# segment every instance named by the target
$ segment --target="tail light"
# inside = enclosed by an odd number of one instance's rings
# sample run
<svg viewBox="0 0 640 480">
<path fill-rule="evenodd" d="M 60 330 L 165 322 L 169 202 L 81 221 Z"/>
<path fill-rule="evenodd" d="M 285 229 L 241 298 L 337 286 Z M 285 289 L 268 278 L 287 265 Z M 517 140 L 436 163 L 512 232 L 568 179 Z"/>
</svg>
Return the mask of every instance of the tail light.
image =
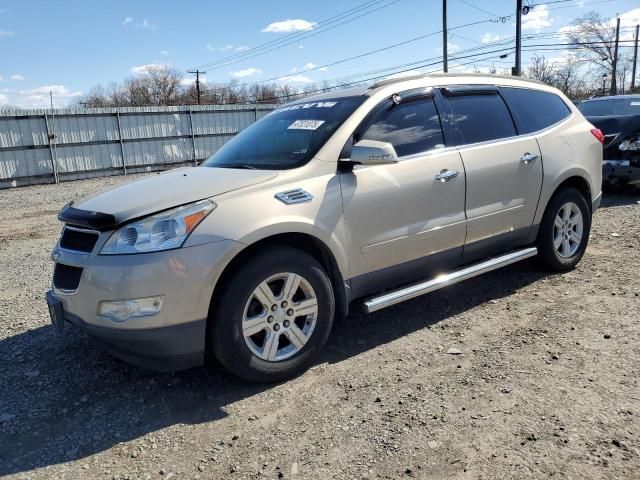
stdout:
<svg viewBox="0 0 640 480">
<path fill-rule="evenodd" d="M 591 132 L 596 139 L 602 144 L 604 144 L 604 142 L 605 138 L 603 133 L 600 129 L 594 128 L 595 129 L 591 129 Z"/>
</svg>

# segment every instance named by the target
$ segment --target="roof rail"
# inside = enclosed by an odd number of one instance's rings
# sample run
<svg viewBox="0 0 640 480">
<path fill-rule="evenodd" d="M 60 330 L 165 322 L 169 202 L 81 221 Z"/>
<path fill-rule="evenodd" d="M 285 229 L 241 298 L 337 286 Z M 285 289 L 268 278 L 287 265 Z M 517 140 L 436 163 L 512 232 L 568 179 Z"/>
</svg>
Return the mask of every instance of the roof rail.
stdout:
<svg viewBox="0 0 640 480">
<path fill-rule="evenodd" d="M 411 80 L 415 80 L 430 77 L 442 77 L 449 78 L 453 77 L 476 78 L 484 78 L 488 77 L 515 80 L 520 80 L 518 81 L 547 85 L 543 82 L 536 80 L 507 75 L 502 75 L 478 73 L 434 73 L 428 74 L 420 74 L 410 75 L 386 79 L 378 82 L 370 86 L 367 90 L 372 90 L 384 86 Z"/>
</svg>

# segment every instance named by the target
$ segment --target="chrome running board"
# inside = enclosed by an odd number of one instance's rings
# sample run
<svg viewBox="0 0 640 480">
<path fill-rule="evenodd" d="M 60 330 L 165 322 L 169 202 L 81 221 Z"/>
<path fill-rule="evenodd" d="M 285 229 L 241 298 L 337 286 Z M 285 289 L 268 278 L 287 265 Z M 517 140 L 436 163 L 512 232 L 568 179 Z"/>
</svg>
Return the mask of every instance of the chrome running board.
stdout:
<svg viewBox="0 0 640 480">
<path fill-rule="evenodd" d="M 372 298 L 364 302 L 365 310 L 368 314 L 439 289 L 488 272 L 517 262 L 537 255 L 537 248 L 532 247 L 512 252 L 502 256 L 493 258 L 467 267 L 451 273 L 441 275 L 431 280 L 416 284 Z"/>
</svg>

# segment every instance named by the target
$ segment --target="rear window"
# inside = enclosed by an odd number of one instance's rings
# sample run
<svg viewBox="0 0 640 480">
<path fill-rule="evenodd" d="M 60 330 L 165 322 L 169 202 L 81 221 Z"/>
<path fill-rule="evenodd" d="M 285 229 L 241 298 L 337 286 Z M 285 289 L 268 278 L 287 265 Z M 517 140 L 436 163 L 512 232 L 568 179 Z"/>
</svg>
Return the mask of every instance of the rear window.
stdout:
<svg viewBox="0 0 640 480">
<path fill-rule="evenodd" d="M 635 98 L 613 99 L 586 101 L 579 104 L 578 109 L 586 116 L 599 116 L 622 115 L 640 115 L 640 97 Z"/>
<path fill-rule="evenodd" d="M 498 94 L 471 94 L 473 95 L 453 96 L 447 98 L 453 111 L 453 120 L 460 131 L 464 142 L 468 144 L 515 136 L 516 130 L 511 116 L 503 99 Z"/>
<path fill-rule="evenodd" d="M 525 133 L 529 133 L 541 130 L 559 122 L 566 118 L 572 113 L 563 100 L 555 94 L 547 92 L 529 89 L 506 87 L 501 87 L 501 91 L 524 124 Z"/>
</svg>

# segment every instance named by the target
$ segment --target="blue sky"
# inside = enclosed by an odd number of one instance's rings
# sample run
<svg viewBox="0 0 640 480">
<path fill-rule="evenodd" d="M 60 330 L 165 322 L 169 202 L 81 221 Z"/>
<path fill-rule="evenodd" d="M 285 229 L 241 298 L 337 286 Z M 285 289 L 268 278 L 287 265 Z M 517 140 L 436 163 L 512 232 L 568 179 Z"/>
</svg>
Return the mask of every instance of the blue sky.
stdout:
<svg viewBox="0 0 640 480">
<path fill-rule="evenodd" d="M 366 0 L 343 0 L 339 2 L 300 0 L 175 1 L 155 0 L 103 1 L 81 0 L 0 0 L 0 103 L 26 107 L 47 106 L 49 89 L 54 92 L 56 107 L 71 104 L 94 85 L 110 83 L 138 73 L 148 64 L 168 64 L 182 71 L 238 54 L 249 55 L 250 49 L 298 31 L 319 32 L 323 20 L 362 5 Z M 298 86 L 344 77 L 441 55 L 441 34 L 322 69 L 316 67 L 441 30 L 441 0 L 381 0 L 362 12 L 378 10 L 330 30 L 295 42 L 283 48 L 231 64 L 205 67 L 208 82 L 228 81 L 255 82 L 273 78 Z M 498 17 L 513 14 L 515 0 L 448 0 L 449 26 L 494 19 L 481 24 L 453 30 L 449 40 L 450 56 L 462 55 L 469 49 L 495 42 L 514 35 L 513 18 L 500 21 Z M 536 5 L 524 19 L 524 35 L 555 32 L 578 16 L 593 9 L 607 17 L 623 14 L 623 25 L 629 27 L 640 21 L 640 10 L 636 0 L 574 1 L 544 4 L 544 0 L 530 0 Z M 485 69 L 494 63 L 499 69 L 513 64 L 513 54 L 501 60 L 496 53 L 450 63 L 466 63 L 459 69 L 471 69 L 473 60 L 478 68 Z M 525 39 L 525 44 L 558 43 L 556 38 Z M 563 51 L 539 51 L 550 58 L 561 58 Z M 532 52 L 524 53 L 525 64 Z M 421 69 L 433 70 L 437 65 Z"/>
</svg>

